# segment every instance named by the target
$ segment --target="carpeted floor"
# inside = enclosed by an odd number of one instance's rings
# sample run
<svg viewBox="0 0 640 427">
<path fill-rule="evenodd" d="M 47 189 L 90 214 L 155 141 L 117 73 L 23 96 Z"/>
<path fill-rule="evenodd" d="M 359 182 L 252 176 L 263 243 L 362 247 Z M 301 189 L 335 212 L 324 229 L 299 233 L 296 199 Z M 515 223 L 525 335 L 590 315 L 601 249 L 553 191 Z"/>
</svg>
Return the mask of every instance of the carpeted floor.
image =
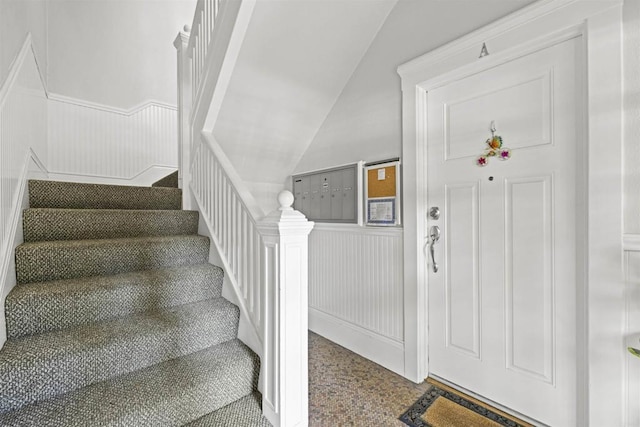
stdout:
<svg viewBox="0 0 640 427">
<path fill-rule="evenodd" d="M 417 385 L 390 371 L 310 331 L 309 336 L 309 427 L 344 426 L 407 426 L 397 419 L 430 387 L 427 383 Z"/>
</svg>

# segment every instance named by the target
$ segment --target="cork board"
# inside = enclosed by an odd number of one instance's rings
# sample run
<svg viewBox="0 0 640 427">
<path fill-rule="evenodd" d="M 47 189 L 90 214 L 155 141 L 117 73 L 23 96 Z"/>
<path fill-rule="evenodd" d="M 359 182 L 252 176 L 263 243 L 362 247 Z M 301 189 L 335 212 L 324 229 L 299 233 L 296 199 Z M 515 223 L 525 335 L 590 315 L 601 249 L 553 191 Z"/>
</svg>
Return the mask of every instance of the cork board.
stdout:
<svg viewBox="0 0 640 427">
<path fill-rule="evenodd" d="M 367 169 L 367 182 L 368 186 L 367 193 L 367 198 L 392 197 L 396 197 L 396 172 L 397 168 L 395 164 L 387 167 Z M 384 173 L 385 175 L 383 180 L 378 180 L 379 170 L 384 169 Z"/>
</svg>

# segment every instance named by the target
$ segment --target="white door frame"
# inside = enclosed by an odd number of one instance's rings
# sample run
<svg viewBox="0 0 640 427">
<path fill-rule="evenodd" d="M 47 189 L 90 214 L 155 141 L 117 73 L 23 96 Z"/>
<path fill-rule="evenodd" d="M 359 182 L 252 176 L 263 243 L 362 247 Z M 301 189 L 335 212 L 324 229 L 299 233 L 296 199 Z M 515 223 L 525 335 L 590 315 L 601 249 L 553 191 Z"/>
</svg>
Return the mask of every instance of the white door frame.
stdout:
<svg viewBox="0 0 640 427">
<path fill-rule="evenodd" d="M 427 90 L 491 65 L 505 62 L 567 38 L 581 35 L 583 40 L 585 77 L 583 102 L 585 118 L 584 132 L 586 169 L 583 183 L 578 185 L 586 200 L 586 211 L 583 237 L 585 268 L 578 272 L 577 320 L 578 372 L 576 390 L 578 401 L 578 422 L 580 426 L 624 425 L 626 377 L 624 358 L 624 324 L 625 314 L 622 229 L 622 0 L 541 0 L 487 26 L 400 66 L 398 72 L 402 79 L 403 101 L 404 263 L 405 296 L 405 376 L 418 383 L 428 375 L 428 301 L 425 247 L 428 200 L 426 196 L 426 145 L 427 125 L 424 112 Z M 491 55 L 478 59 L 483 43 Z"/>
</svg>

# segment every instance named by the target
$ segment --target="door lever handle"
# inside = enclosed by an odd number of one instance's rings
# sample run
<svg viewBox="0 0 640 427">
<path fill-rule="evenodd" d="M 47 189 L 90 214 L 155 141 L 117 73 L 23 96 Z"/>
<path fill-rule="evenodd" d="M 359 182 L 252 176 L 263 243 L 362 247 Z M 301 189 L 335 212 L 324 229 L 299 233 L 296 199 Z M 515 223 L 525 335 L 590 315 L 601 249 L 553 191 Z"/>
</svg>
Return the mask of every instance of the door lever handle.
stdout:
<svg viewBox="0 0 640 427">
<path fill-rule="evenodd" d="M 435 260 L 434 247 L 435 243 L 439 241 L 440 235 L 440 228 L 435 225 L 430 228 L 430 240 L 429 247 L 432 264 L 433 272 L 436 273 L 438 272 L 438 265 Z"/>
</svg>

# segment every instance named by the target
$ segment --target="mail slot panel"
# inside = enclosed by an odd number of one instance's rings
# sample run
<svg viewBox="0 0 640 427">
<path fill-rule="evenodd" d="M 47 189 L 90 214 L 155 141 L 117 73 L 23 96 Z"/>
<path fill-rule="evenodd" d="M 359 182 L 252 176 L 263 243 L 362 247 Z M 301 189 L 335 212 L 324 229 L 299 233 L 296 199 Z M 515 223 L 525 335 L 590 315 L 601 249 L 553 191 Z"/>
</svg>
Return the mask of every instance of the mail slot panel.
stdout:
<svg viewBox="0 0 640 427">
<path fill-rule="evenodd" d="M 311 182 L 309 177 L 302 177 L 302 202 L 299 210 L 297 207 L 296 209 L 302 212 L 309 212 L 311 204 Z"/>
<path fill-rule="evenodd" d="M 304 178 L 294 179 L 293 185 L 294 203 L 294 209 L 296 210 L 301 211 L 303 206 L 303 182 Z"/>
<path fill-rule="evenodd" d="M 357 221 L 357 186 L 353 184 L 356 183 L 356 170 L 353 168 L 342 170 L 342 183 L 343 181 L 342 190 L 342 218 L 345 220 Z"/>
<path fill-rule="evenodd" d="M 343 220 L 343 200 L 342 196 L 343 188 L 343 172 L 339 170 L 337 171 L 331 172 L 330 176 L 331 218 L 333 220 Z"/>
<path fill-rule="evenodd" d="M 301 174 L 293 176 L 294 208 L 302 212 L 310 220 L 324 222 L 335 222 L 358 223 L 358 204 L 359 198 L 358 194 L 359 164 L 354 164 L 348 166 Z"/>
<path fill-rule="evenodd" d="M 331 194 L 330 173 L 325 173 L 320 175 L 321 189 L 320 209 L 319 220 L 327 220 L 331 219 Z"/>
<path fill-rule="evenodd" d="M 309 177 L 310 183 L 310 203 L 308 212 L 302 212 L 310 219 L 320 219 L 320 211 L 321 189 L 320 175 L 313 175 Z"/>
</svg>

